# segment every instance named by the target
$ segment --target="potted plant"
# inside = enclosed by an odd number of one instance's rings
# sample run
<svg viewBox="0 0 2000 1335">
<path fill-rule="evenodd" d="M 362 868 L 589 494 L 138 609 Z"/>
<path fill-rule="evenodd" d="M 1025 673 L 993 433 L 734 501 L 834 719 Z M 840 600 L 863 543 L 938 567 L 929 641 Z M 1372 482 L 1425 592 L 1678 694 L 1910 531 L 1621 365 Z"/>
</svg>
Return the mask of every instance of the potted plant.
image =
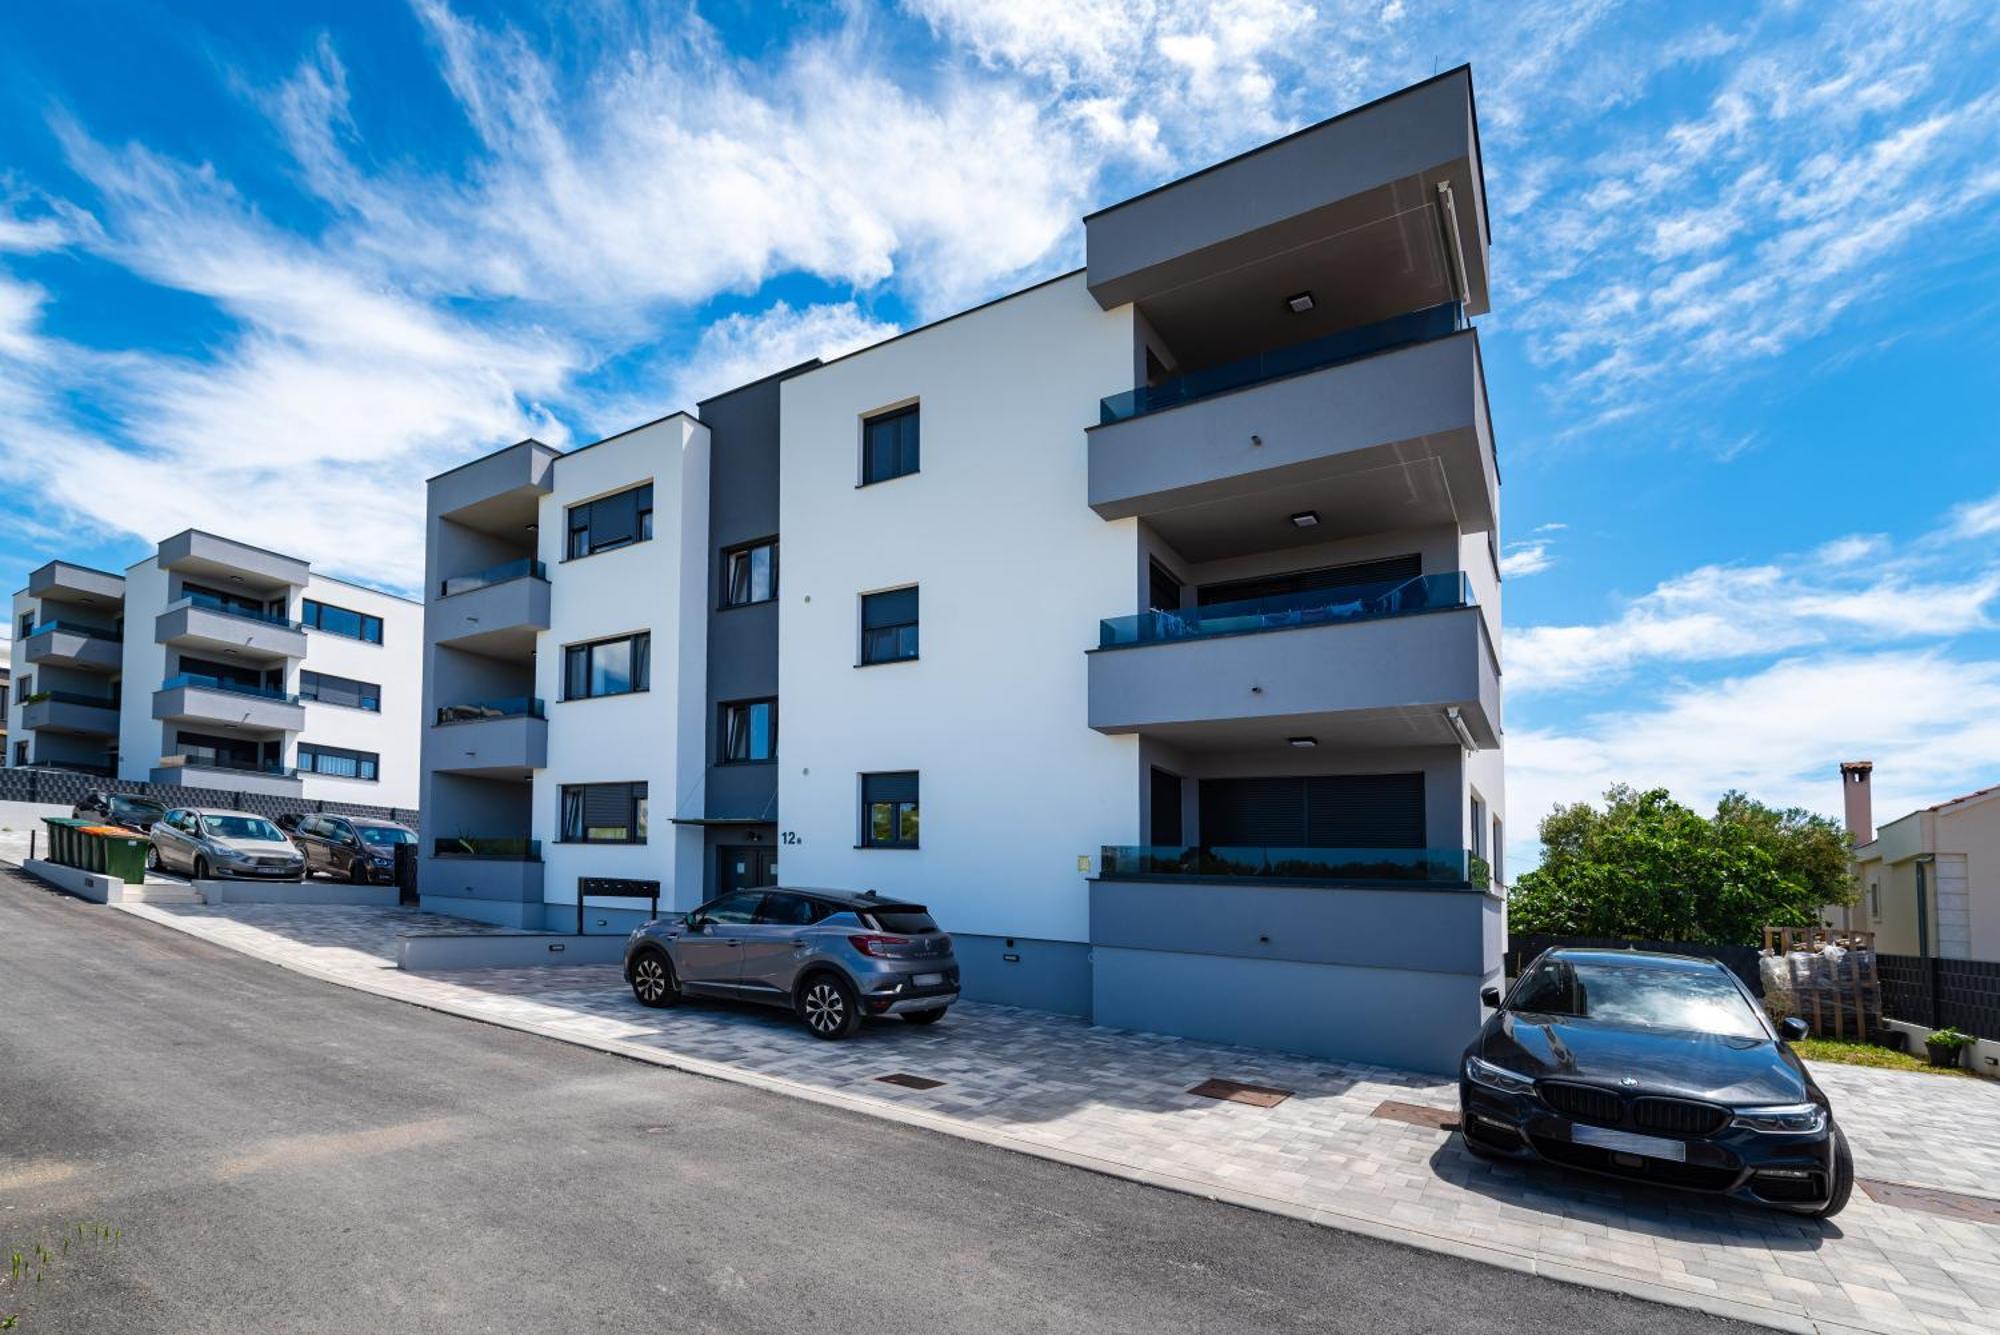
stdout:
<svg viewBox="0 0 2000 1335">
<path fill-rule="evenodd" d="M 1960 1065 L 1960 1052 L 1975 1041 L 1974 1037 L 1952 1027 L 1947 1027 L 1933 1032 L 1926 1037 L 1926 1045 L 1930 1064 L 1935 1067 L 1956 1067 Z"/>
</svg>

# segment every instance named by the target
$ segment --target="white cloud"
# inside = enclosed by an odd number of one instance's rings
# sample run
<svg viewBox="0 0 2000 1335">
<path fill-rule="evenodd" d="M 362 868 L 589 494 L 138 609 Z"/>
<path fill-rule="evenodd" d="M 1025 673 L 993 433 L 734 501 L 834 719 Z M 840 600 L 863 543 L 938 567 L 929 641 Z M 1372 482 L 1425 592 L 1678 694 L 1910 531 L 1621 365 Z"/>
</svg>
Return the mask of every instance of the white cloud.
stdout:
<svg viewBox="0 0 2000 1335">
<path fill-rule="evenodd" d="M 1949 536 L 1968 539 L 1982 537 L 2000 533 L 2000 491 L 1979 502 L 1968 502 L 1955 507 L 1950 519 L 1948 530 Z"/>
<path fill-rule="evenodd" d="M 1882 534 L 1854 534 L 1832 540 L 1815 549 L 1814 559 L 1827 566 L 1848 566 L 1884 553 L 1890 548 L 1887 536 Z"/>
<path fill-rule="evenodd" d="M 1547 570 L 1556 562 L 1549 550 L 1551 544 L 1546 541 L 1526 541 L 1511 544 L 1499 562 L 1499 570 L 1502 577 L 1515 578 L 1530 576 Z"/>
</svg>

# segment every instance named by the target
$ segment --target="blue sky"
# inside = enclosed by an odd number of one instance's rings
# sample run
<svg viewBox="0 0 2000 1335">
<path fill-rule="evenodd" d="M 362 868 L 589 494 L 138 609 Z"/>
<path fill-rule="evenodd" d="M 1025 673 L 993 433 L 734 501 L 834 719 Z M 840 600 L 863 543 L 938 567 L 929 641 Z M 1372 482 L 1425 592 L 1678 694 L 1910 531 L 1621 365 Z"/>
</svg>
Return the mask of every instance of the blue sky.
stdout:
<svg viewBox="0 0 2000 1335">
<path fill-rule="evenodd" d="M 1088 210 L 1461 62 L 1473 64 L 1493 216 L 1494 312 L 1481 322 L 1505 487 L 1511 818 L 1522 856 L 1541 812 L 1622 779 L 1706 803 L 1726 787 L 1837 810 L 1836 761 L 1872 756 L 1884 815 L 2000 778 L 2000 433 L 1992 424 L 2000 297 L 2000 29 L 1989 4 L 1300 3 L 1293 0 L 912 0 L 899 6 L 504 4 L 363 0 L 325 6 L 106 2 L 91 6 L 6 6 L 0 24 L 0 567 L 22 573 L 57 552 L 115 568 L 189 523 L 265 542 L 350 576 L 408 590 L 420 582 L 422 477 L 528 433 L 559 444 L 589 440 L 807 356 L 841 351 L 1077 265 Z"/>
</svg>

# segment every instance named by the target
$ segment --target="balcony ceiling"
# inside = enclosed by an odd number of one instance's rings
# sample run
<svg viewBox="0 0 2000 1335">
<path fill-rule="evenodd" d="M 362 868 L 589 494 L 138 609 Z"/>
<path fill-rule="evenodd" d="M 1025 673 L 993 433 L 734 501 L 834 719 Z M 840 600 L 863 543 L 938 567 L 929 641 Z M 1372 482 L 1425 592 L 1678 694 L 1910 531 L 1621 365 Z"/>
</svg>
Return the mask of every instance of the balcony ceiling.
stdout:
<svg viewBox="0 0 2000 1335">
<path fill-rule="evenodd" d="M 1430 455 L 1340 476 L 1310 479 L 1201 504 L 1155 511 L 1146 516 L 1148 525 L 1187 562 L 1200 563 L 1398 530 L 1456 525 L 1458 520 L 1440 457 Z M 1292 514 L 1317 511 L 1319 523 L 1302 529 L 1291 522 Z"/>
<path fill-rule="evenodd" d="M 537 522 L 540 497 L 545 493 L 532 487 L 524 486 L 484 498 L 451 513 L 448 517 L 454 523 L 520 547 L 520 555 L 533 555 L 538 534 L 528 527 Z"/>
<path fill-rule="evenodd" d="M 1153 724 L 1140 729 L 1143 736 L 1170 744 L 1187 752 L 1208 755 L 1234 753 L 1246 759 L 1261 755 L 1296 757 L 1300 752 L 1288 744 L 1291 737 L 1313 736 L 1316 740 L 1315 752 L 1329 754 L 1344 750 L 1405 747 L 1460 746 L 1459 739 L 1439 706 L 1425 705 L 1390 709 L 1299 714 L 1277 717 Z"/>
</svg>

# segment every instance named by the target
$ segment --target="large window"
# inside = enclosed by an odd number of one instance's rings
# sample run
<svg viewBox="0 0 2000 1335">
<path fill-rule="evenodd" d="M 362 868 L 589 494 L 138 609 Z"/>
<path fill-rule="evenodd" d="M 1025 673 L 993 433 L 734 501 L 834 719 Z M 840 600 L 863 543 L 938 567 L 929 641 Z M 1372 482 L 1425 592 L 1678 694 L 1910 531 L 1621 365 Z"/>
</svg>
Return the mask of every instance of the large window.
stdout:
<svg viewBox="0 0 2000 1335">
<path fill-rule="evenodd" d="M 723 554 L 721 605 L 725 607 L 744 606 L 771 601 L 776 597 L 778 573 L 777 543 L 774 539 L 729 550 Z"/>
<path fill-rule="evenodd" d="M 745 763 L 771 761 L 776 757 L 777 701 L 770 699 L 728 703 L 721 705 L 721 763 Z"/>
<path fill-rule="evenodd" d="M 376 712 L 381 711 L 381 690 L 380 685 L 311 670 L 300 670 L 299 695 L 302 700 L 361 709 Z"/>
<path fill-rule="evenodd" d="M 865 665 L 914 659 L 918 657 L 918 587 L 905 588 L 862 596 L 862 631 L 861 662 Z"/>
<path fill-rule="evenodd" d="M 641 844 L 647 842 L 648 786 L 645 782 L 565 785 L 560 788 L 560 828 L 562 842 L 587 843 Z"/>
<path fill-rule="evenodd" d="M 572 700 L 623 694 L 647 690 L 649 686 L 650 634 L 642 633 L 588 644 L 568 646 L 565 650 L 564 698 Z"/>
<path fill-rule="evenodd" d="M 874 848 L 918 848 L 919 822 L 919 776 L 917 772 L 862 774 L 862 846 Z"/>
<path fill-rule="evenodd" d="M 919 428 L 919 406 L 911 406 L 866 419 L 863 423 L 863 456 L 862 483 L 867 485 L 918 472 L 920 467 Z"/>
<path fill-rule="evenodd" d="M 305 598 L 302 602 L 302 621 L 309 628 L 377 644 L 383 642 L 383 620 L 379 617 Z"/>
<path fill-rule="evenodd" d="M 298 749 L 298 767 L 300 772 L 371 781 L 379 779 L 379 754 L 300 742 Z"/>
<path fill-rule="evenodd" d="M 653 536 L 653 485 L 648 483 L 615 494 L 570 507 L 568 511 L 565 555 L 573 559 L 647 540 Z"/>
</svg>

